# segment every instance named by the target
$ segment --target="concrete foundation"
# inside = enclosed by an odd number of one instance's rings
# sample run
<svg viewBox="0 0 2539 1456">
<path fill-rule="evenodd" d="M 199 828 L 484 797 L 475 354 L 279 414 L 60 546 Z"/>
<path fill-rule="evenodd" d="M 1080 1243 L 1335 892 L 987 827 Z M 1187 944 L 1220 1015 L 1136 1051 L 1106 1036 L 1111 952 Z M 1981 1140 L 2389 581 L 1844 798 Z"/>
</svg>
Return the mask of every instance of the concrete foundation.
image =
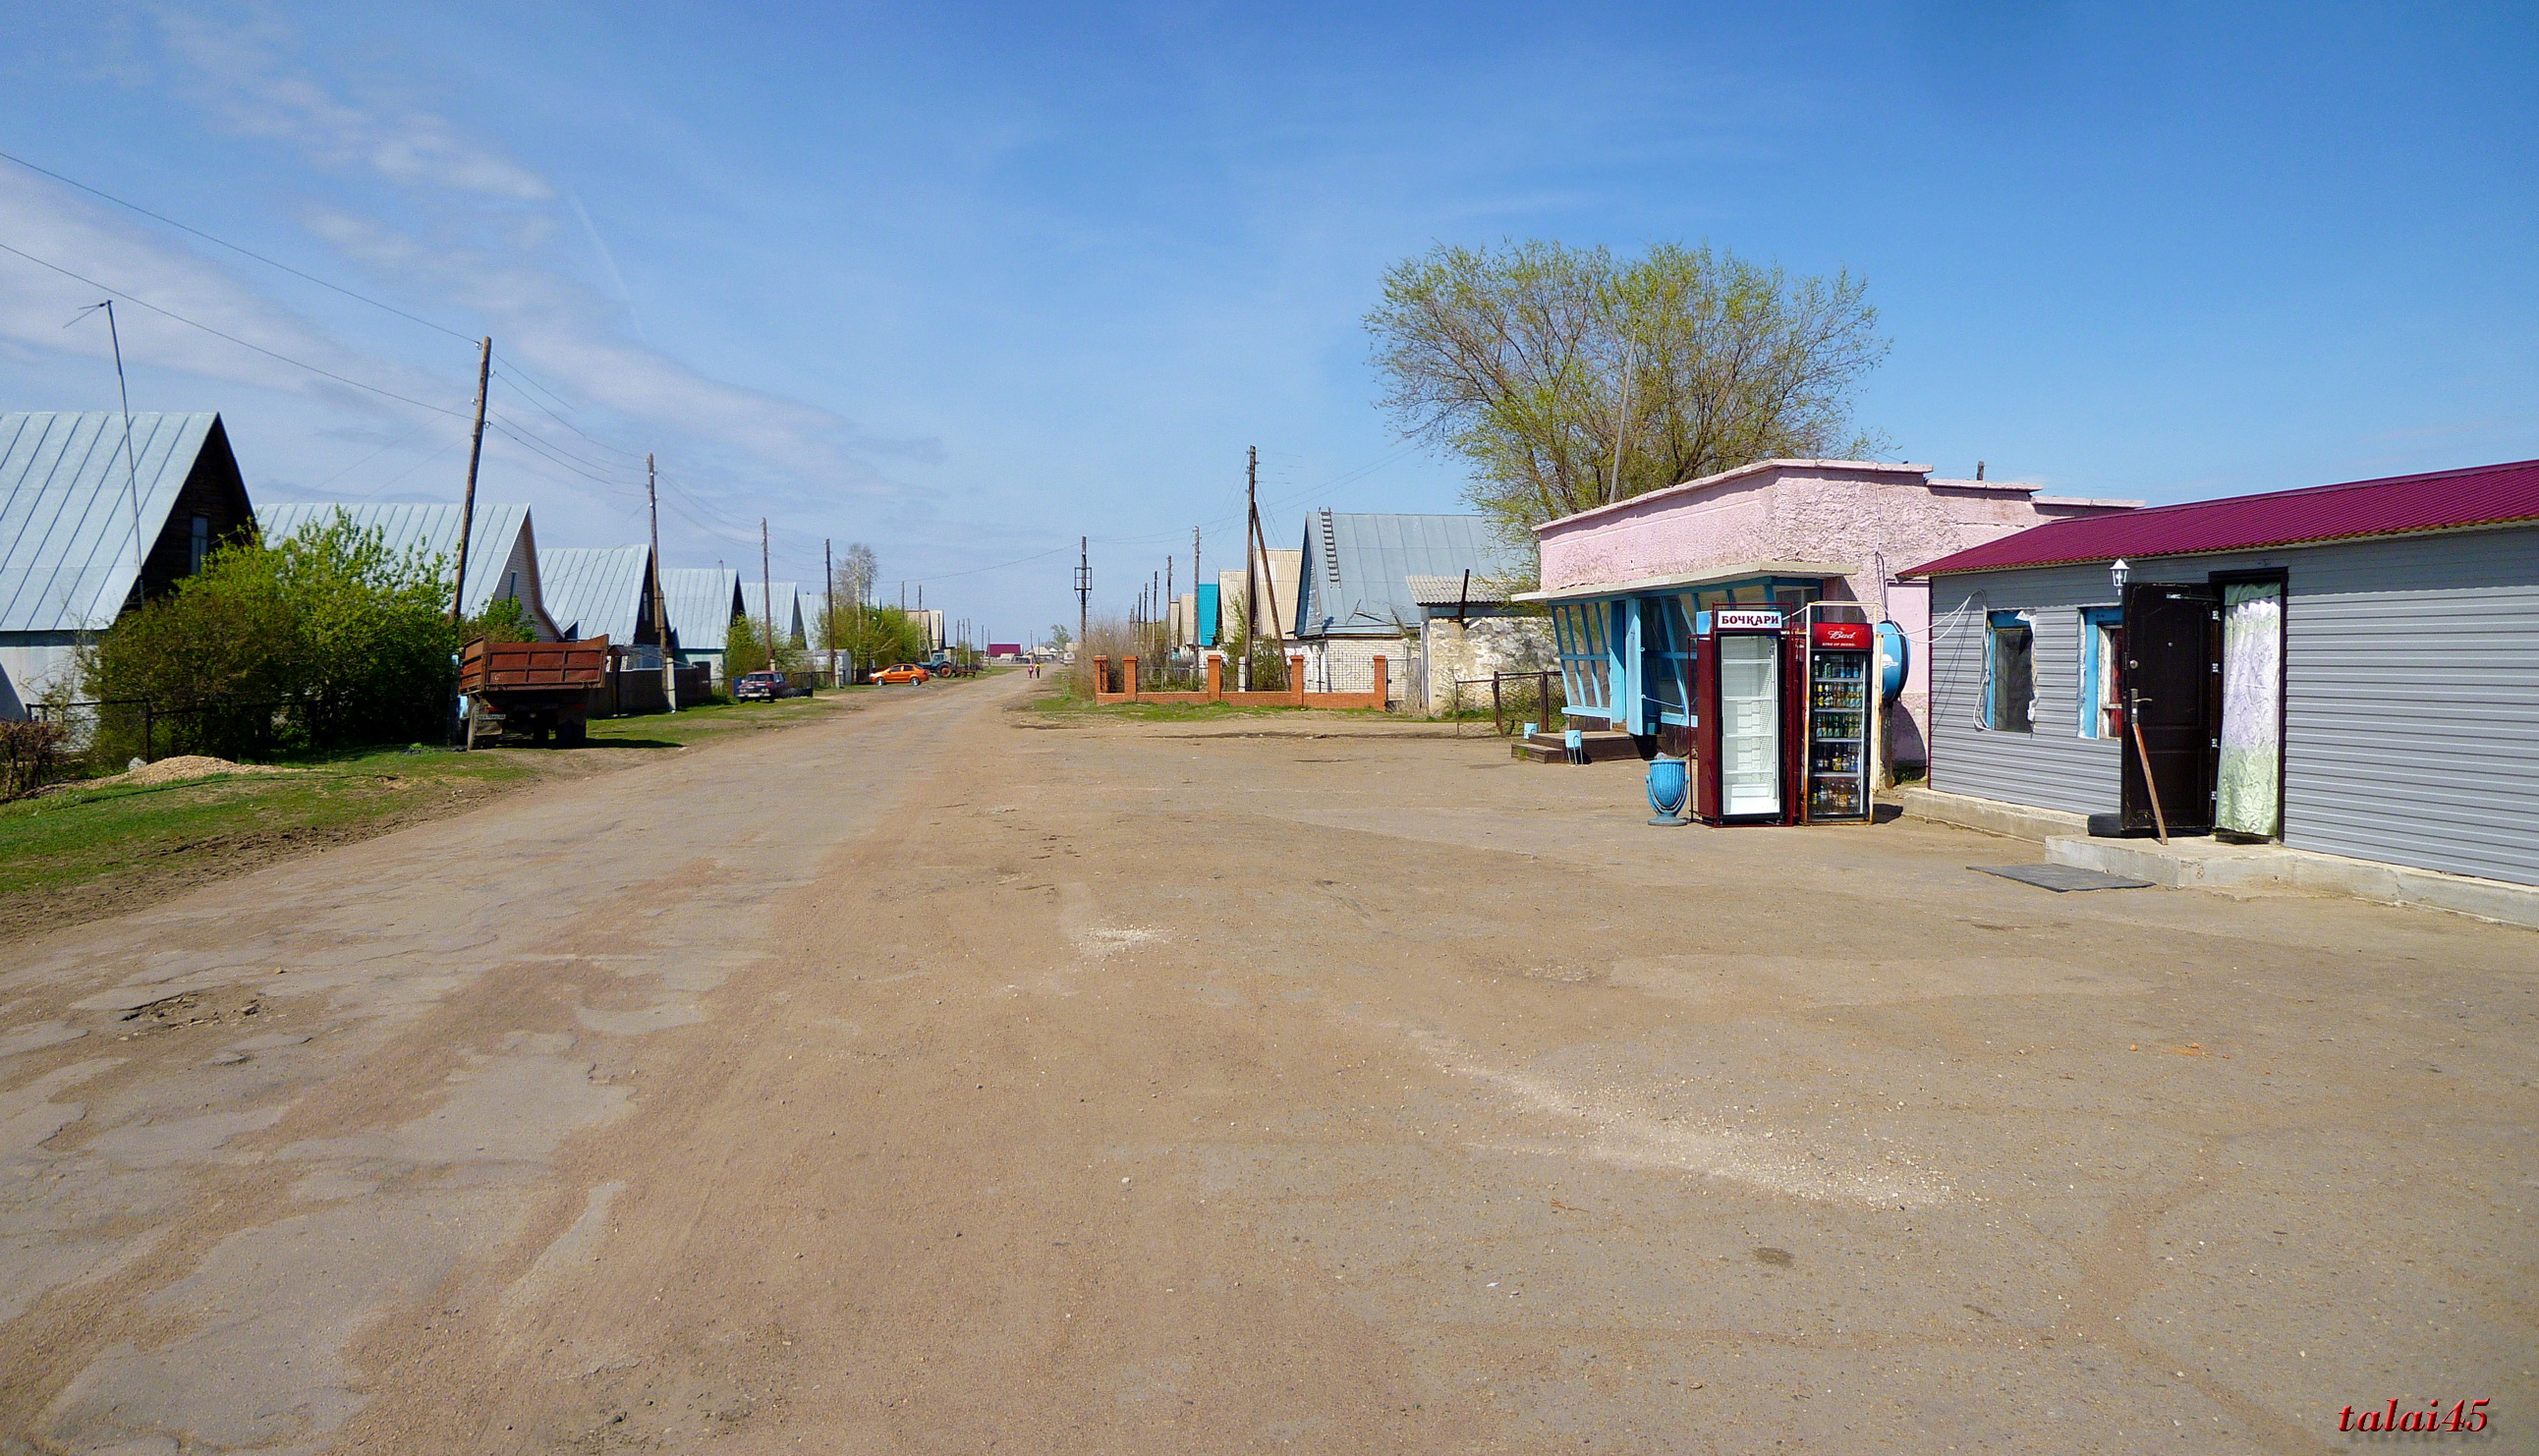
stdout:
<svg viewBox="0 0 2539 1456">
<path fill-rule="evenodd" d="M 2152 839 L 2089 837 L 2086 816 L 1908 787 L 1887 796 L 1909 817 L 2041 842 L 2048 861 L 2181 888 L 2290 887 L 2394 905 L 2443 910 L 2508 925 L 2539 929 L 2539 888 L 2287 848 L 2277 844 L 2232 844 L 2206 837 L 2180 837 L 2163 846 Z"/>
</svg>

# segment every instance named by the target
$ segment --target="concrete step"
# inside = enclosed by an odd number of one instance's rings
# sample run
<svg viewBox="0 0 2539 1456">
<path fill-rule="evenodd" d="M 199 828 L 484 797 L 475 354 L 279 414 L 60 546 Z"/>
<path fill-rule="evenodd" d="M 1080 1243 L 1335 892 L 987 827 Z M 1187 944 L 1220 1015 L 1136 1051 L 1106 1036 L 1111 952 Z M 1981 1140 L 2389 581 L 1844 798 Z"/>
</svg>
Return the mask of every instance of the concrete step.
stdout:
<svg viewBox="0 0 2539 1456">
<path fill-rule="evenodd" d="M 1582 745 L 1589 763 L 1644 758 L 1636 741 L 1629 733 L 1613 730 L 1593 730 L 1582 733 Z M 1564 735 L 1556 731 L 1543 731 L 1516 745 L 1516 756 L 1538 762 L 1567 762 Z M 1533 749 L 1547 750 L 1548 757 L 1538 755 Z"/>
</svg>

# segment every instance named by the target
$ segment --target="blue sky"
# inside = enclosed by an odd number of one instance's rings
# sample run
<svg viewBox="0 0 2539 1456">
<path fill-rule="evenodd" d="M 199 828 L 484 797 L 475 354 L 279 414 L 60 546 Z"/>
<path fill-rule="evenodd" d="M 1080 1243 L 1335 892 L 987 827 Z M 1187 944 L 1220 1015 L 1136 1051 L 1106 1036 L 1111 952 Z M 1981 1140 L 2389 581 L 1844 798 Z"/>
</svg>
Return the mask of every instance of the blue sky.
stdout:
<svg viewBox="0 0 2539 1456">
<path fill-rule="evenodd" d="M 501 360 L 483 494 L 532 504 L 545 543 L 598 546 L 642 538 L 641 452 L 662 456 L 668 563 L 756 565 L 758 518 L 771 518 L 778 575 L 816 579 L 821 537 L 871 542 L 885 575 L 1004 639 L 1070 619 L 1074 538 L 1091 535 L 1101 610 L 1203 527 L 1212 564 L 1235 558 L 1244 447 L 1260 446 L 1275 545 L 1293 541 L 1304 510 L 1458 510 L 1457 463 L 1400 444 L 1375 408 L 1361 320 L 1388 263 L 1439 241 L 1705 242 L 1799 270 L 1864 274 L 1893 349 L 1858 403 L 1904 458 L 2089 495 L 2173 500 L 2539 455 L 2539 19 L 2533 6 L 1120 7 L 1116 8 L 409 4 L 393 7 L 20 5 L 0 74 L 0 149 L 468 335 L 492 331 Z M 319 369 L 460 414 L 472 392 L 472 346 L 0 163 L 0 242 Z M 124 307 L 135 408 L 221 409 L 255 493 L 267 498 L 454 499 L 464 454 L 460 423 Z M 98 291 L 0 252 L 0 395 L 11 409 L 110 407 L 103 331 L 65 321 Z"/>
</svg>

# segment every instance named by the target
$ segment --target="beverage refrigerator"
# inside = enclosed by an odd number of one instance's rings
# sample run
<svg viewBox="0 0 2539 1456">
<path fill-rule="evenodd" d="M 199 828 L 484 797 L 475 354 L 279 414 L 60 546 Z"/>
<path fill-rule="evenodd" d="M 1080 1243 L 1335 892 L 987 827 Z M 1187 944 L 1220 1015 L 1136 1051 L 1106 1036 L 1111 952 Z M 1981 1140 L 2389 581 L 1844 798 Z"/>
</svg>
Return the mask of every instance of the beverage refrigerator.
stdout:
<svg viewBox="0 0 2539 1456">
<path fill-rule="evenodd" d="M 1722 608 L 1696 614 L 1696 814 L 1706 824 L 1783 824 L 1791 821 L 1791 774 L 1785 761 L 1783 680 L 1797 660 L 1787 655 L 1805 639 L 1801 634 L 1784 635 L 1784 617 L 1776 606 L 1748 609 Z"/>
<path fill-rule="evenodd" d="M 1869 622 L 1811 620 L 1807 634 L 1806 699 L 1803 723 L 1793 725 L 1804 736 L 1806 785 L 1799 798 L 1801 823 L 1863 821 L 1870 818 L 1873 716 L 1869 668 L 1875 629 Z"/>
</svg>

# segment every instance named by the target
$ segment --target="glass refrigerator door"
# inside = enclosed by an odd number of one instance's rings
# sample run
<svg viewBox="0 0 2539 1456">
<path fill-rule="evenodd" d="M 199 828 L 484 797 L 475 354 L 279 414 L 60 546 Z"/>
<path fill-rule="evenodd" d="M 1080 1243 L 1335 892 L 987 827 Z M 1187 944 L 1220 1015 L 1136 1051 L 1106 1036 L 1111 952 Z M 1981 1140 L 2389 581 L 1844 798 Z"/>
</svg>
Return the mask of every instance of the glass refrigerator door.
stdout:
<svg viewBox="0 0 2539 1456">
<path fill-rule="evenodd" d="M 1777 639 L 1758 635 L 1724 635 L 1717 639 L 1720 657 L 1719 666 L 1721 781 L 1721 813 L 1725 816 L 1769 815 L 1780 813 Z"/>
<path fill-rule="evenodd" d="M 1820 651 L 1813 657 L 1810 711 L 1810 818 L 1815 819 L 1857 818 L 1868 812 L 1866 734 L 1867 713 L 1867 654 L 1843 651 Z"/>
</svg>

